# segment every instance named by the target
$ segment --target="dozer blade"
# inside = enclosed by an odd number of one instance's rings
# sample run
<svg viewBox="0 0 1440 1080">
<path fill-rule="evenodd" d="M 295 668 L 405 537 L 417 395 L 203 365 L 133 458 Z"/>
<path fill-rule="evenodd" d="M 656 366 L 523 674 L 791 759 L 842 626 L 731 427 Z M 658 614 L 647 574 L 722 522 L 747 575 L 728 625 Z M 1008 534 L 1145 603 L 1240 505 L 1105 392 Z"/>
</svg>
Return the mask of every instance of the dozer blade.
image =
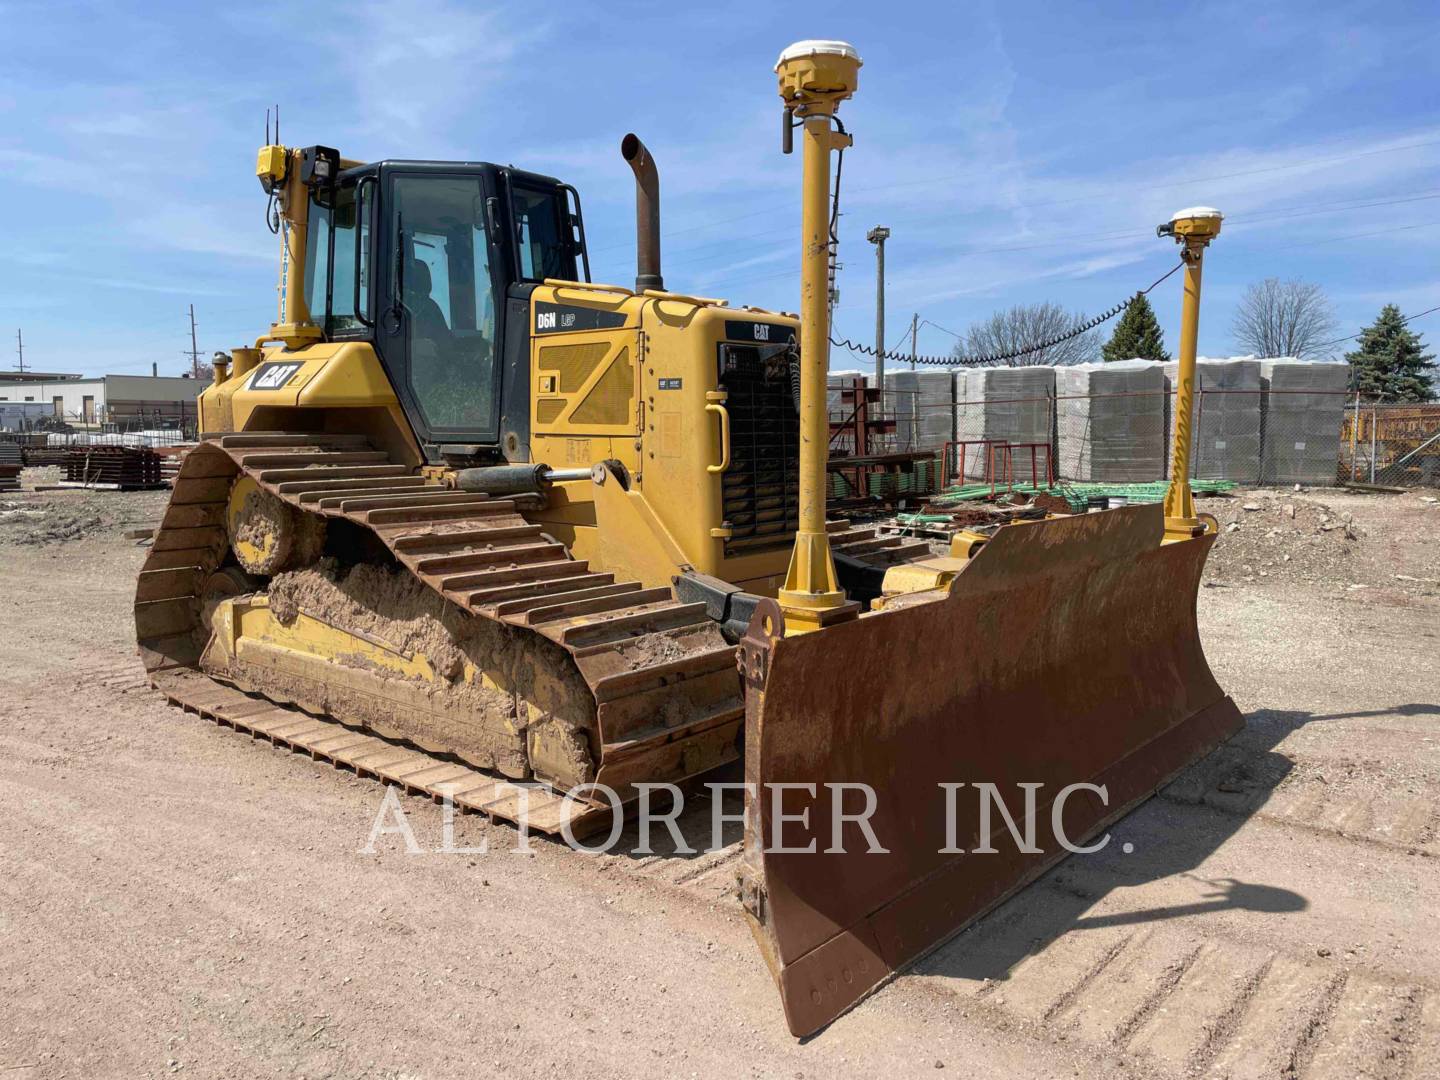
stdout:
<svg viewBox="0 0 1440 1080">
<path fill-rule="evenodd" d="M 947 590 L 916 594 L 885 610 L 813 633 L 787 637 L 775 603 L 762 604 L 740 649 L 746 680 L 746 834 L 740 888 L 753 928 L 777 979 L 791 1032 L 804 1036 L 825 1025 L 889 975 L 932 949 L 1069 853 L 1060 840 L 1080 845 L 1241 727 L 1242 716 L 1214 679 L 1202 651 L 1196 620 L 1196 594 L 1213 535 L 1162 545 L 1163 510 L 1151 505 L 1005 527 L 975 556 Z M 981 791 L 976 784 L 994 784 L 1021 833 L 1036 830 L 1024 851 L 992 802 L 991 853 L 980 852 Z M 864 811 L 864 792 L 834 786 L 867 784 L 876 797 L 870 824 L 884 853 L 874 853 L 853 817 Z M 1104 786 L 1105 797 L 1084 788 L 1056 798 L 1078 782 Z M 1030 815 L 1021 784 L 1038 786 Z"/>
</svg>

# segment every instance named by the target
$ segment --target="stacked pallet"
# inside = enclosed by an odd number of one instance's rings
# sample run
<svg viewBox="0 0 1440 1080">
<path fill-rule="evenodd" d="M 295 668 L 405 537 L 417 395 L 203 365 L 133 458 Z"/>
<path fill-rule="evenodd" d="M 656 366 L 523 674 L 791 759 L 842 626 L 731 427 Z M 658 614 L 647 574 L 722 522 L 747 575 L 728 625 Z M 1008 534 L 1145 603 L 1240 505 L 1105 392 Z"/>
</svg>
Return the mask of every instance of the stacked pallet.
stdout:
<svg viewBox="0 0 1440 1080">
<path fill-rule="evenodd" d="M 1137 359 L 1113 362 L 1056 368 L 1059 476 L 1080 481 L 1143 482 L 1165 477 L 1166 376 L 1160 363 Z"/>
<path fill-rule="evenodd" d="M 30 446 L 23 448 L 24 462 L 29 467 L 60 466 L 64 464 L 67 448 L 63 446 Z"/>
<path fill-rule="evenodd" d="M 1017 444 L 1050 443 L 1052 431 L 1052 407 L 1055 390 L 1055 368 L 1046 365 L 1009 368 L 978 368 L 956 373 L 955 379 L 957 439 L 964 441 L 987 440 L 993 442 Z M 980 446 L 971 446 L 967 452 L 965 470 L 969 478 L 988 476 L 989 456 Z"/>
<path fill-rule="evenodd" d="M 929 372 L 897 371 L 887 377 L 886 395 L 895 417 L 896 447 L 899 451 L 937 450 L 956 438 L 955 387 L 956 373 L 948 371 Z"/>
<path fill-rule="evenodd" d="M 1308 362 L 1289 358 L 1261 361 L 1263 443 L 1260 480 L 1265 483 L 1333 484 L 1340 453 L 1340 437 L 1350 366 L 1342 362 Z"/>
<path fill-rule="evenodd" d="M 1259 361 L 1251 358 L 1212 359 L 1202 357 L 1197 359 L 1192 414 L 1191 479 L 1227 479 L 1245 483 L 1257 482 L 1260 472 L 1261 422 L 1261 377 Z M 1173 404 L 1179 363 L 1170 362 L 1163 365 L 1167 378 L 1167 414 L 1166 447 L 1173 446 L 1175 415 Z"/>
<path fill-rule="evenodd" d="M 195 444 L 191 443 L 156 447 L 154 451 L 160 458 L 161 479 L 166 486 L 173 486 L 175 480 L 178 475 L 185 456 Z"/>
<path fill-rule="evenodd" d="M 23 466 L 23 459 L 21 447 L 12 443 L 0 443 L 0 492 L 10 492 L 20 490 L 19 474 Z"/>
<path fill-rule="evenodd" d="M 151 448 L 114 445 L 83 445 L 69 447 L 65 455 L 62 485 L 71 486 L 103 487 L 124 490 L 162 487 L 160 458 Z"/>
</svg>

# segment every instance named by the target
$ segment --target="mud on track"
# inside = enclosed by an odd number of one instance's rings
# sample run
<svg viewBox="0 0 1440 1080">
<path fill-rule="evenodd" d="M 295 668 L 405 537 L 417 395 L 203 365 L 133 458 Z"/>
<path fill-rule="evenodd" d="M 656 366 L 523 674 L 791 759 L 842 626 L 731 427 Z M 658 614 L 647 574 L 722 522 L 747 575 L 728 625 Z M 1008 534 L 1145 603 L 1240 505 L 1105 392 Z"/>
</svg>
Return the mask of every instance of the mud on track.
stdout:
<svg viewBox="0 0 1440 1080">
<path fill-rule="evenodd" d="M 1366 543 L 1341 582 L 1243 581 L 1230 574 L 1200 593 L 1202 635 L 1218 678 L 1249 716 L 1246 731 L 1119 824 L 1103 854 L 1069 861 L 804 1045 L 787 1037 L 770 980 L 728 893 L 733 849 L 687 857 L 584 857 L 537 838 L 532 856 L 510 854 L 514 831 L 470 816 L 456 822 L 457 845 L 492 844 L 488 855 L 408 856 L 400 836 L 381 837 L 374 855 L 360 854 L 382 800 L 378 785 L 169 709 L 149 694 L 129 648 L 131 580 L 142 554 L 116 524 L 67 541 L 0 545 L 0 999 L 0 1065 L 28 1077 L 116 1075 L 447 1077 L 498 1068 L 511 1075 L 877 1076 L 961 1069 L 976 1077 L 1428 1077 L 1440 1067 L 1440 599 L 1406 578 L 1432 579 L 1440 516 L 1425 503 L 1324 496 L 1353 515 Z M 439 807 L 403 799 L 418 842 L 431 849 L 442 840 Z M 101 521 L 130 522 L 123 495 L 84 493 Z M 708 804 L 685 817 L 688 835 L 708 838 Z"/>
</svg>

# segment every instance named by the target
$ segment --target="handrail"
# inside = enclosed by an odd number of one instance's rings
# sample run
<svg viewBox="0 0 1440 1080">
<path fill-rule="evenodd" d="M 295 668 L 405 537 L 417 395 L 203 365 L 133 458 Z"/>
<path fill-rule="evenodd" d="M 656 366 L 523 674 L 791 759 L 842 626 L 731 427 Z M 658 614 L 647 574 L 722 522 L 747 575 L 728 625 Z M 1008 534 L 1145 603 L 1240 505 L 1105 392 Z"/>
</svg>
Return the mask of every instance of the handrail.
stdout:
<svg viewBox="0 0 1440 1080">
<path fill-rule="evenodd" d="M 706 465 L 707 473 L 718 474 L 725 472 L 729 467 L 731 460 L 730 418 L 724 403 L 729 396 L 723 391 L 709 391 L 707 395 L 706 411 L 716 413 L 720 416 L 721 438 L 721 462 L 717 465 Z"/>
</svg>

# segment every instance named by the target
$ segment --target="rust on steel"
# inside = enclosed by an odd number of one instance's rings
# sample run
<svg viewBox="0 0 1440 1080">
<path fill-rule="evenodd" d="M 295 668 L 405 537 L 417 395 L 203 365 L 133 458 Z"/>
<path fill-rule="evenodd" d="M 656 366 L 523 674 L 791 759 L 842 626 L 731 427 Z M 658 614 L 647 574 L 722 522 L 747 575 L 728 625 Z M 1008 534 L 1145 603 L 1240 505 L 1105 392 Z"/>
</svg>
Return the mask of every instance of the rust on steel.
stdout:
<svg viewBox="0 0 1440 1080">
<path fill-rule="evenodd" d="M 1062 828 L 1078 844 L 1158 789 L 1177 772 L 1239 729 L 1243 718 L 1208 669 L 1199 638 L 1195 608 L 1200 576 L 1214 535 L 1162 545 L 1163 511 L 1158 503 L 1002 528 L 944 593 L 919 594 L 910 602 L 819 633 L 787 637 L 770 612 L 758 611 L 741 649 L 746 680 L 746 777 L 763 794 L 749 799 L 740 893 L 780 988 L 788 1023 L 795 1035 L 809 1034 L 833 1019 L 881 981 L 943 941 L 1067 854 L 1051 828 L 1054 799 L 1068 784 L 1105 785 L 1109 799 L 1079 791 L 1063 803 Z M 972 784 L 955 802 L 955 846 L 969 853 L 980 843 L 975 782 L 995 783 L 1018 822 L 1023 817 L 1020 783 L 1038 783 L 1035 854 L 1024 854 L 994 814 L 994 854 L 947 854 L 947 784 Z M 810 816 L 817 854 L 778 853 L 768 789 L 777 784 L 815 784 Z M 846 836 L 845 853 L 824 853 L 839 806 L 831 783 L 868 783 L 878 796 L 871 824 L 886 853 L 872 853 L 857 832 Z M 807 801 L 800 795 L 785 811 L 798 813 Z M 803 833 L 778 840 L 803 846 Z"/>
</svg>

